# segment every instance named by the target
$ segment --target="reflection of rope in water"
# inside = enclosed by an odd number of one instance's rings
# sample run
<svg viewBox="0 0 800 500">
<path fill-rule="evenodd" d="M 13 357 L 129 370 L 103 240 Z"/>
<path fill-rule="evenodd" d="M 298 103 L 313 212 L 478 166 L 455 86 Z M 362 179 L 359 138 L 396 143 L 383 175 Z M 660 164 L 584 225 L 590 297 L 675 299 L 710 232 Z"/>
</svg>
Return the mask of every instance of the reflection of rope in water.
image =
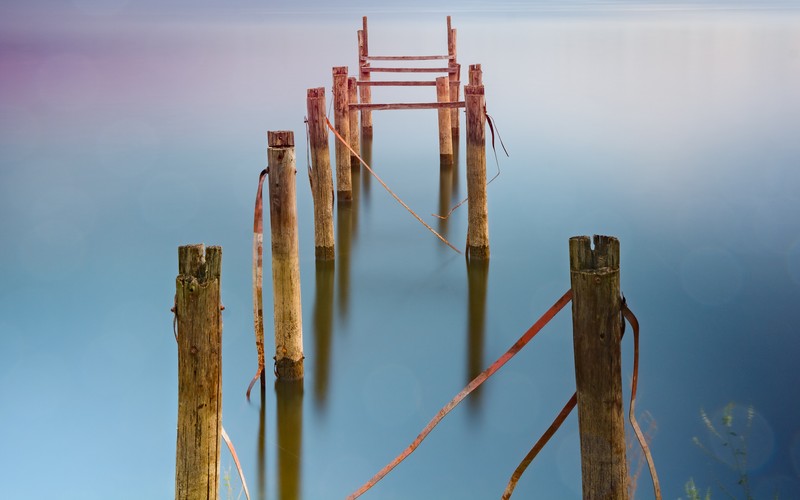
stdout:
<svg viewBox="0 0 800 500">
<path fill-rule="evenodd" d="M 499 162 L 495 146 L 495 130 L 497 127 L 492 118 L 487 112 L 484 105 L 484 111 L 492 136 L 492 147 L 497 168 L 497 171 L 493 177 L 487 182 L 487 186 L 493 182 L 500 174 Z M 430 214 L 433 216 L 443 220 L 448 219 L 454 211 L 468 201 L 468 197 L 462 200 L 454 206 L 451 209 L 446 215 Z M 507 157 L 510 157 L 499 134 L 499 129 L 497 129 L 497 135 L 501 145 Z"/>
</svg>

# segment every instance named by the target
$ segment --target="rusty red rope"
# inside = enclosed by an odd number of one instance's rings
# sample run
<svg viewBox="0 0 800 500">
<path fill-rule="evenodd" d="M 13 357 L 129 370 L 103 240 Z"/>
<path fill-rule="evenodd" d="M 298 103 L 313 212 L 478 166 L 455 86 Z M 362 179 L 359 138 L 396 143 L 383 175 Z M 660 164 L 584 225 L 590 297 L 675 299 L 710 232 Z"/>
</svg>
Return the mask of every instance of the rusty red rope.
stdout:
<svg viewBox="0 0 800 500">
<path fill-rule="evenodd" d="M 632 326 L 634 338 L 634 360 L 629 418 L 646 460 L 652 480 L 656 500 L 662 500 L 660 486 L 653 459 L 645 438 L 635 417 L 635 401 L 638 384 L 639 338 L 639 322 L 628 306 L 623 295 L 622 302 L 622 314 Z M 546 431 L 522 461 L 512 475 L 500 500 L 509 500 L 519 479 L 535 457 L 558 429 L 577 403 L 577 392 L 572 397 Z"/>
<path fill-rule="evenodd" d="M 458 249 L 445 238 L 426 223 L 404 202 L 391 190 L 388 186 L 372 169 L 348 143 L 335 129 L 327 117 L 325 119 L 328 126 L 338 140 L 347 147 L 353 156 L 355 156 L 368 171 L 387 191 L 390 195 L 408 211 L 416 219 L 445 244 L 458 253 L 463 253 Z"/>
<path fill-rule="evenodd" d="M 577 404 L 577 393 L 573 393 L 573 395 L 563 408 L 556 418 L 514 471 L 500 500 L 509 500 L 519 479 L 536 456 L 560 427 L 563 422 Z"/>
<path fill-rule="evenodd" d="M 632 379 L 631 398 L 629 412 L 629 419 L 639 442 L 646 460 L 654 487 L 654 493 L 656 500 L 662 500 L 660 486 L 653 459 L 646 441 L 635 416 L 635 400 L 637 391 L 638 383 L 639 343 L 639 324 L 637 319 L 627 306 L 623 296 L 622 305 L 622 311 L 623 315 L 631 325 L 633 330 L 634 344 L 634 362 Z"/>
<path fill-rule="evenodd" d="M 546 312 L 502 355 L 484 371 L 477 376 L 460 392 L 440 410 L 411 444 L 393 460 L 382 469 L 366 483 L 346 498 L 350 500 L 357 498 L 376 484 L 415 450 L 441 420 L 468 395 L 496 372 L 525 346 L 572 298 L 572 291 L 569 290 Z"/>
<path fill-rule="evenodd" d="M 260 173 L 255 203 L 254 214 L 253 245 L 253 259 L 252 263 L 253 277 L 253 293 L 254 327 L 258 359 L 258 368 L 246 391 L 246 398 L 250 400 L 250 393 L 256 381 L 261 377 L 262 387 L 265 383 L 264 370 L 265 364 L 264 341 L 263 296 L 263 184 L 268 172 L 268 167 Z"/>
</svg>

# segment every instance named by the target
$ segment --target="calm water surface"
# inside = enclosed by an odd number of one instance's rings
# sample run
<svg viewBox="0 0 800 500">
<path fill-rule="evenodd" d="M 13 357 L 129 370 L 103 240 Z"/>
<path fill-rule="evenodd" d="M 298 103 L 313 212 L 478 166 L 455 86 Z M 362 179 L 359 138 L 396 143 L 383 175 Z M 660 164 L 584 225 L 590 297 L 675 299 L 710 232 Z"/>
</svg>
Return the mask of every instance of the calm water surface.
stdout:
<svg viewBox="0 0 800 500">
<path fill-rule="evenodd" d="M 223 245 L 224 357 L 224 425 L 237 446 L 254 498 L 343 498 L 405 448 L 441 406 L 515 341 L 569 286 L 567 240 L 575 234 L 610 234 L 621 238 L 623 291 L 643 326 L 638 410 L 648 428 L 665 498 L 679 498 L 688 479 L 720 496 L 720 484 L 738 493 L 735 473 L 691 442 L 696 435 L 724 463 L 729 457 L 700 419 L 701 408 L 717 423 L 726 404 L 735 401 L 734 428 L 742 429 L 748 404 L 754 409 L 748 444 L 748 471 L 755 498 L 800 498 L 800 404 L 797 400 L 800 304 L 800 20 L 798 11 L 671 9 L 505 13 L 453 12 L 462 64 L 482 63 L 488 107 L 512 156 L 500 158 L 501 176 L 488 188 L 492 258 L 488 267 L 467 268 L 464 259 L 432 237 L 365 174 L 357 175 L 357 204 L 337 212 L 337 259 L 333 267 L 315 263 L 303 127 L 306 88 L 329 85 L 332 65 L 354 66 L 361 10 L 338 16 L 239 12 L 230 16 L 124 15 L 91 11 L 5 22 L 0 41 L 0 257 L 3 285 L 0 289 L 0 476 L 4 498 L 169 498 L 173 496 L 177 378 L 171 309 L 179 245 L 196 242 Z M 422 446 L 364 498 L 498 498 L 516 465 L 574 391 L 571 320 L 567 309 L 501 371 L 448 416 Z M 250 289 L 252 206 L 259 172 L 265 165 L 266 130 L 294 129 L 296 139 L 306 377 L 302 387 L 272 386 L 248 403 L 243 393 L 256 368 Z M 465 242 L 466 208 L 443 223 L 432 217 L 466 196 L 464 140 L 455 170 L 439 171 L 435 111 L 375 113 L 371 164 L 403 199 L 459 247 Z M 577 418 L 573 414 L 523 477 L 515 494 L 521 498 L 580 498 L 580 472 Z M 372 53 L 437 53 L 445 48 L 444 13 L 399 15 L 370 11 Z M 374 101 L 430 100 L 429 89 L 374 90 Z M 645 469 L 638 481 L 637 499 L 652 497 Z M 630 378 L 632 348 L 626 337 L 624 379 Z M 273 308 L 267 279 L 264 310 Z M 223 452 L 223 469 L 233 461 Z"/>
</svg>

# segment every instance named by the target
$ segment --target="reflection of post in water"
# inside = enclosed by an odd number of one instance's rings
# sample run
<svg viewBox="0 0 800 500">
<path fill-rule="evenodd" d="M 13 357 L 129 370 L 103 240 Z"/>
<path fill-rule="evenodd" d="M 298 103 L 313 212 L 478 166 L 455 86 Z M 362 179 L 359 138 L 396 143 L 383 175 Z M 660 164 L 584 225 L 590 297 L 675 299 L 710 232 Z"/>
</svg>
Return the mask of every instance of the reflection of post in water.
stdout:
<svg viewBox="0 0 800 500">
<path fill-rule="evenodd" d="M 326 400 L 329 374 L 331 343 L 333 323 L 334 274 L 335 270 L 334 261 L 328 261 L 316 260 L 316 279 L 315 300 L 313 308 L 313 323 L 316 347 L 314 378 L 314 395 L 318 406 L 323 407 Z"/>
<path fill-rule="evenodd" d="M 439 197 L 438 210 L 438 214 L 444 218 L 438 218 L 438 232 L 447 238 L 449 218 L 448 214 L 451 208 L 450 206 L 452 197 L 453 185 L 453 177 L 452 173 L 454 169 L 454 163 L 440 163 L 440 170 Z"/>
<path fill-rule="evenodd" d="M 489 264 L 489 260 L 474 259 L 467 262 L 468 292 L 468 335 L 467 380 L 470 381 L 483 370 L 483 357 L 485 326 L 485 317 Z M 469 404 L 474 407 L 480 403 L 481 390 L 476 390 L 471 396 Z"/>
<path fill-rule="evenodd" d="M 279 380 L 275 382 L 275 387 L 277 403 L 277 443 L 278 497 L 283 500 L 293 500 L 301 498 L 302 456 L 302 417 L 303 395 L 303 379 L 293 381 Z"/>
<path fill-rule="evenodd" d="M 458 134 L 454 134 L 452 138 L 453 144 L 453 158 L 452 179 L 451 200 L 453 204 L 458 203 L 460 199 L 458 186 L 459 182 L 459 148 L 460 146 Z"/>
<path fill-rule="evenodd" d="M 266 500 L 266 439 L 266 429 L 265 420 L 266 412 L 265 387 L 260 385 L 261 393 L 261 405 L 259 419 L 259 425 L 257 449 L 257 478 L 258 498 L 261 500 Z"/>
<path fill-rule="evenodd" d="M 358 223 L 358 212 L 360 200 L 362 170 L 360 162 L 357 159 L 351 166 L 352 197 L 353 197 L 352 205 L 353 209 L 351 217 L 352 217 L 351 242 L 357 240 Z"/>
<path fill-rule="evenodd" d="M 373 142 L 372 135 L 368 136 L 361 136 L 361 155 L 365 163 L 372 168 L 374 168 L 372 164 L 372 150 Z M 365 206 L 369 204 L 370 186 L 372 176 L 366 173 L 362 177 Z"/>
<path fill-rule="evenodd" d="M 349 305 L 350 269 L 350 258 L 352 234 L 353 216 L 354 204 L 350 202 L 339 203 L 337 207 L 337 241 L 336 246 L 338 250 L 336 254 L 338 273 L 338 285 L 339 313 L 342 318 L 346 320 Z"/>
</svg>

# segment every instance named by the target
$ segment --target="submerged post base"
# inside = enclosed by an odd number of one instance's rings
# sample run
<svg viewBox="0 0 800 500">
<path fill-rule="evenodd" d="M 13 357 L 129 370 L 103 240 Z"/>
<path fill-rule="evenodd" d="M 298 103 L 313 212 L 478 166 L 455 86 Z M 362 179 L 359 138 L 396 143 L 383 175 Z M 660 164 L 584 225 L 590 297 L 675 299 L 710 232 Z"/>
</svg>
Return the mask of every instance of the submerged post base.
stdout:
<svg viewBox="0 0 800 500">
<path fill-rule="evenodd" d="M 342 203 L 348 203 L 352 201 L 352 191 L 337 191 L 337 202 Z"/>
<path fill-rule="evenodd" d="M 288 358 L 283 358 L 276 361 L 275 367 L 276 375 L 279 380 L 299 380 L 304 378 L 304 368 L 303 357 L 296 361 Z"/>
<path fill-rule="evenodd" d="M 318 260 L 333 260 L 335 257 L 335 247 L 331 246 L 330 247 L 322 246 L 315 246 L 315 258 Z"/>
<path fill-rule="evenodd" d="M 488 246 L 467 246 L 468 258 L 471 260 L 488 260 L 490 256 L 490 250 Z"/>
</svg>

